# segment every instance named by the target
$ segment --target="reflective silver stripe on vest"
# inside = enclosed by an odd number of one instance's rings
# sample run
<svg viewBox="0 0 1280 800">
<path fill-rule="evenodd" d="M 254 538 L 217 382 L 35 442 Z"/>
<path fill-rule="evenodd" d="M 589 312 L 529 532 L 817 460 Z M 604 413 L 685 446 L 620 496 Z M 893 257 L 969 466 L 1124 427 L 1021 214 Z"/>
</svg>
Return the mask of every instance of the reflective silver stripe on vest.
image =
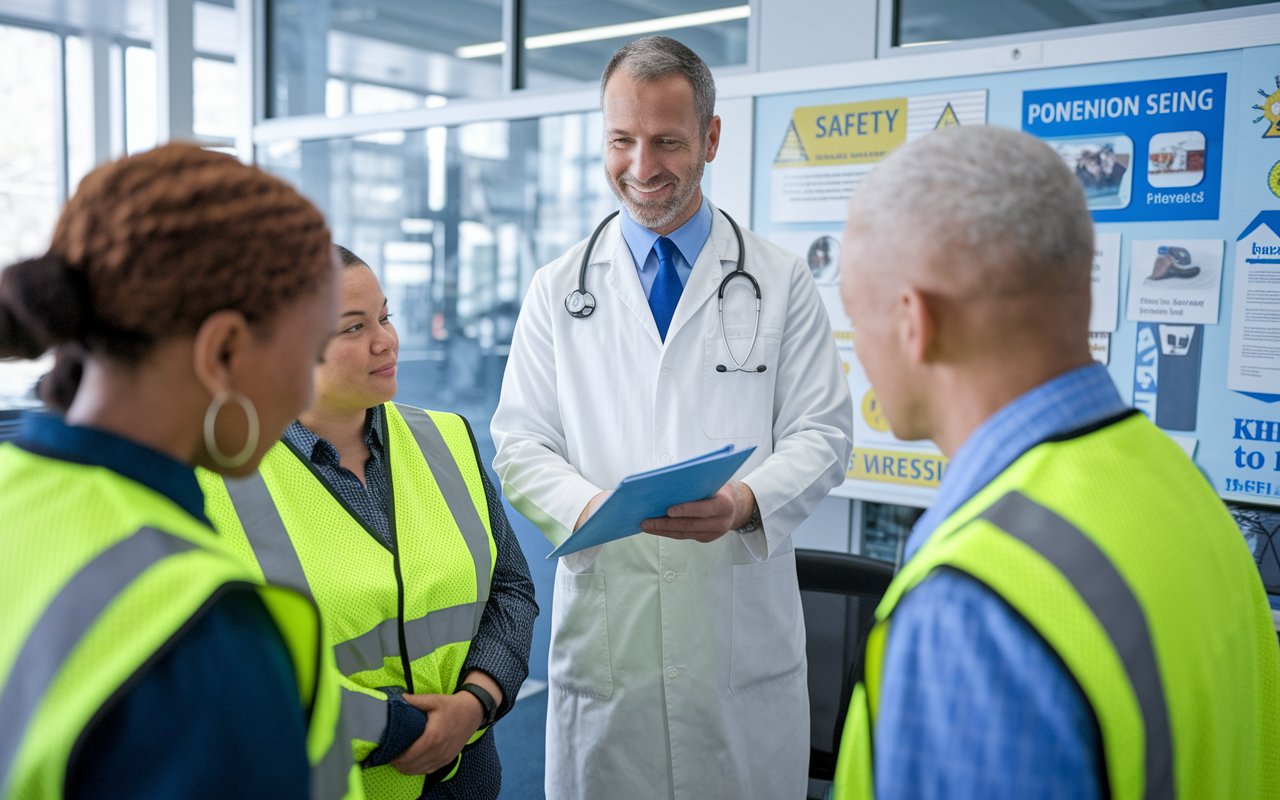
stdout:
<svg viewBox="0 0 1280 800">
<path fill-rule="evenodd" d="M 471 640 L 478 630 L 485 603 L 480 601 L 432 611 L 422 617 L 406 621 L 404 627 L 409 660 L 414 661 L 446 645 Z M 357 672 L 381 669 L 385 658 L 399 657 L 399 635 L 398 620 L 393 618 L 383 621 L 366 633 L 334 646 L 335 659 L 341 672 L 349 676 Z"/>
<path fill-rule="evenodd" d="M 334 740 L 319 763 L 311 771 L 311 800 L 340 800 L 347 795 L 349 787 L 349 775 L 352 764 L 351 744 L 349 736 L 344 735 L 343 726 L 340 721 L 336 728 Z"/>
<path fill-rule="evenodd" d="M 1145 800 L 1171 800 L 1175 797 L 1171 732 L 1161 675 L 1144 612 L 1133 592 L 1110 560 L 1090 538 L 1056 513 L 1015 491 L 1005 495 L 979 516 L 1030 547 L 1060 571 L 1086 603 L 1108 635 L 1120 658 L 1137 698 L 1145 729 Z"/>
<path fill-rule="evenodd" d="M 312 800 L 339 800 L 347 795 L 350 785 L 350 772 L 353 765 L 352 740 L 356 738 L 377 743 L 381 740 L 385 727 L 387 715 L 386 701 L 343 688 L 339 715 L 332 744 L 319 763 L 312 770 Z"/>
<path fill-rule="evenodd" d="M 167 557 L 193 549 L 197 545 L 178 537 L 147 526 L 101 553 L 83 567 L 66 583 L 41 615 L 22 646 L 0 694 L 0 789 L 7 781 L 11 767 L 32 716 L 67 658 L 110 603 L 147 569 Z"/>
<path fill-rule="evenodd" d="M 342 697 L 342 725 L 348 741 L 353 738 L 376 743 L 380 742 L 387 723 L 387 702 L 360 692 L 344 689 Z"/>
<path fill-rule="evenodd" d="M 396 408 L 406 422 L 427 462 L 452 516 L 469 548 L 476 568 L 477 598 L 482 603 L 489 598 L 491 563 L 488 533 L 472 499 L 469 489 L 452 452 L 444 440 L 436 424 L 425 411 L 396 403 Z"/>
<path fill-rule="evenodd" d="M 307 578 L 290 537 L 263 477 L 259 471 L 245 478 L 223 478 L 232 503 L 267 583 L 294 589 L 313 599 Z"/>
</svg>

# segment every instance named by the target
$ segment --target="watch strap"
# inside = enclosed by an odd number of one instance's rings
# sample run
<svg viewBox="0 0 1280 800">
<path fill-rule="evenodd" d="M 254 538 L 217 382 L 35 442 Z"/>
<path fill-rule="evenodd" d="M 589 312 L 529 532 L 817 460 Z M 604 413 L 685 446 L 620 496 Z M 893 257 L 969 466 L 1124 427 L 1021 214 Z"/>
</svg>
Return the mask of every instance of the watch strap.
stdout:
<svg viewBox="0 0 1280 800">
<path fill-rule="evenodd" d="M 465 691 L 476 697 L 484 709 L 484 718 L 480 728 L 486 728 L 492 725 L 496 718 L 498 709 L 496 701 L 486 689 L 474 683 L 465 683 L 460 686 L 455 693 Z"/>
<path fill-rule="evenodd" d="M 736 530 L 740 533 L 750 533 L 759 530 L 762 525 L 762 518 L 758 504 L 753 507 L 752 513 L 748 521 L 744 525 Z"/>
</svg>

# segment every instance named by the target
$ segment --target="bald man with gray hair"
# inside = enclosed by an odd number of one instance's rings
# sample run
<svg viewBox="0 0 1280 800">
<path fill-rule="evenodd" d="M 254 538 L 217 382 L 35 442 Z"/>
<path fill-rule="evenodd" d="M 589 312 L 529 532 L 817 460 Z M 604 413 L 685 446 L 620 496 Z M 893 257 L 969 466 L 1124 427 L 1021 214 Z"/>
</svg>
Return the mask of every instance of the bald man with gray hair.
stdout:
<svg viewBox="0 0 1280 800">
<path fill-rule="evenodd" d="M 1087 343 L 1094 230 L 1081 185 L 1053 149 L 1027 134 L 993 127 L 959 127 L 935 132 L 892 153 L 858 189 L 851 204 L 842 260 L 842 299 L 855 328 L 857 353 L 897 437 L 933 440 L 951 460 L 936 497 L 906 541 L 903 564 L 879 611 L 843 728 L 835 797 L 938 798 L 1259 797 L 1280 792 L 1280 664 L 1267 601 L 1253 560 L 1220 500 L 1187 456 L 1144 417 L 1125 406 L 1104 367 L 1091 361 Z"/>
</svg>

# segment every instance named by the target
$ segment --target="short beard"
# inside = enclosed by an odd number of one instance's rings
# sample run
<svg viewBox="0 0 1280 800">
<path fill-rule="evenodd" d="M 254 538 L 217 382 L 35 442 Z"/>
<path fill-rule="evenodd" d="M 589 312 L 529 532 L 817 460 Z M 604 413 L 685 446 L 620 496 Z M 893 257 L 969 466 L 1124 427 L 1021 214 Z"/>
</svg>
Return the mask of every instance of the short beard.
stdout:
<svg viewBox="0 0 1280 800">
<path fill-rule="evenodd" d="M 611 188 L 634 221 L 651 230 L 658 230 L 671 224 L 683 213 L 700 185 L 705 167 L 705 159 L 700 157 L 694 168 L 685 179 L 668 172 L 652 183 L 673 183 L 673 192 L 669 200 L 649 203 L 638 202 L 624 191 L 624 183 L 644 189 L 645 185 L 625 172 L 618 180 L 606 171 L 607 177 Z"/>
</svg>

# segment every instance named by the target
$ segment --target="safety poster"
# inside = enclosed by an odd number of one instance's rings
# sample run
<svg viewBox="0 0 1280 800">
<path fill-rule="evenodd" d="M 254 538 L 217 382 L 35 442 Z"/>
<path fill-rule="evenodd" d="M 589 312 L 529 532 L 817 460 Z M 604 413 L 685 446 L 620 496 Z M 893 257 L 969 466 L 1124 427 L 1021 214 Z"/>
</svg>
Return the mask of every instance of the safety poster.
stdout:
<svg viewBox="0 0 1280 800">
<path fill-rule="evenodd" d="M 1240 501 L 1280 506 L 1280 46 L 1165 58 L 768 96 L 756 99 L 753 230 L 806 259 L 822 294 L 853 396 L 855 444 L 845 483 L 835 495 L 927 506 L 947 469 L 947 460 L 931 442 L 905 442 L 894 437 L 854 353 L 852 327 L 839 300 L 839 256 L 847 204 L 858 183 L 895 147 L 946 125 L 994 124 L 1023 130 L 1049 142 L 1082 183 L 1096 226 L 1090 344 L 1095 359 L 1106 365 L 1123 399 L 1148 416 L 1196 460 L 1222 497 Z"/>
</svg>

